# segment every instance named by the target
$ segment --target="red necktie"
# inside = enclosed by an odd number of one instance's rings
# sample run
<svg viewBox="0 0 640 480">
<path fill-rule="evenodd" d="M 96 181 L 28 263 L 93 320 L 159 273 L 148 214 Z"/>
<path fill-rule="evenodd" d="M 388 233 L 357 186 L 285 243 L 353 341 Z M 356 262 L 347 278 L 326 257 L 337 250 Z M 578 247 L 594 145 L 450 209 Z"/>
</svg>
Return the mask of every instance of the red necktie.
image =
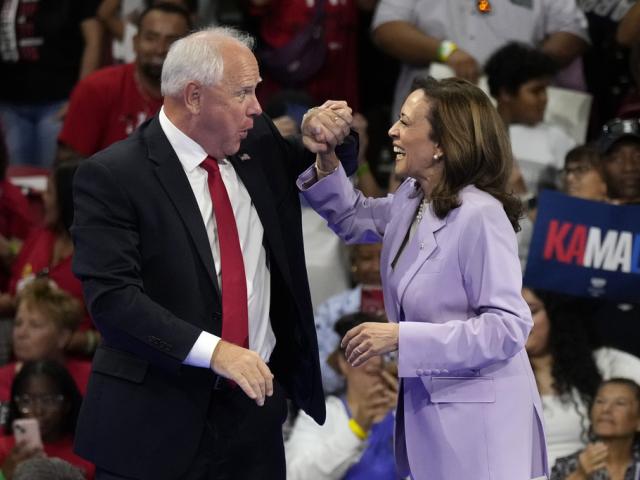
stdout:
<svg viewBox="0 0 640 480">
<path fill-rule="evenodd" d="M 213 204 L 217 228 L 220 253 L 222 285 L 222 339 L 248 349 L 248 314 L 246 280 L 242 253 L 235 219 L 229 198 L 221 176 L 217 161 L 209 156 L 199 165 L 208 172 L 208 186 Z"/>
</svg>

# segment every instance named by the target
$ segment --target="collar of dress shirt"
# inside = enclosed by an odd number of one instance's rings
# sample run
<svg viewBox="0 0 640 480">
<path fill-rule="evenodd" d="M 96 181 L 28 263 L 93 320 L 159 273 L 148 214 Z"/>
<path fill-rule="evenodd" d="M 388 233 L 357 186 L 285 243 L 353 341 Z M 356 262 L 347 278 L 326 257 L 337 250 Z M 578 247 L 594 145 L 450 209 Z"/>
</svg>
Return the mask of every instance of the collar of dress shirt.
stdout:
<svg viewBox="0 0 640 480">
<path fill-rule="evenodd" d="M 174 125 L 164 112 L 164 107 L 161 107 L 159 114 L 159 121 L 162 129 L 168 139 L 185 171 L 185 172 L 190 173 L 203 162 L 208 155 L 201 146 L 191 138 L 182 132 L 179 128 Z"/>
</svg>

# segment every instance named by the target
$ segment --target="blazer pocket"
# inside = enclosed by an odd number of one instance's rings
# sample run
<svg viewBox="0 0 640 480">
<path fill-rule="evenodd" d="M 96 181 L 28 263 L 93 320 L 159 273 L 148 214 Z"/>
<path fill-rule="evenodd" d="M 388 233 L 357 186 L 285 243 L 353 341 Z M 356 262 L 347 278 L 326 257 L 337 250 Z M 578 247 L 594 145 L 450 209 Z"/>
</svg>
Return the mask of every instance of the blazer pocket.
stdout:
<svg viewBox="0 0 640 480">
<path fill-rule="evenodd" d="M 495 389 L 493 377 L 423 377 L 422 380 L 430 394 L 432 403 L 495 403 Z"/>
<path fill-rule="evenodd" d="M 96 351 L 93 359 L 92 368 L 92 372 L 95 372 L 112 376 L 132 382 L 137 383 L 142 383 L 148 369 L 149 363 L 126 352 L 103 346 L 100 346 Z"/>
</svg>

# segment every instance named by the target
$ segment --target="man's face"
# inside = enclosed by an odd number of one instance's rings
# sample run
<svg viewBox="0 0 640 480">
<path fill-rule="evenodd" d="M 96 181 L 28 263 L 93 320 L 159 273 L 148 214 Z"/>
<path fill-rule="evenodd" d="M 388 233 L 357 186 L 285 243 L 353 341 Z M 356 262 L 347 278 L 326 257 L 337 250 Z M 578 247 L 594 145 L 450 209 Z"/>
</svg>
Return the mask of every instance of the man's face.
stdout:
<svg viewBox="0 0 640 480">
<path fill-rule="evenodd" d="M 189 27 L 185 18 L 178 14 L 153 10 L 143 18 L 139 31 L 134 38 L 134 48 L 136 55 L 136 65 L 139 72 L 152 82 L 160 84 L 162 65 L 172 43 L 188 33 Z"/>
<path fill-rule="evenodd" d="M 634 203 L 640 201 L 640 139 L 634 138 L 624 138 L 614 144 L 612 148 L 604 157 L 603 164 L 603 168 L 609 196 L 613 199 L 618 200 L 624 203 Z"/>
<path fill-rule="evenodd" d="M 551 80 L 545 77 L 543 78 L 530 80 L 520 86 L 515 95 L 503 94 L 503 97 L 509 106 L 511 113 L 511 119 L 512 123 L 516 123 L 533 126 L 543 121 L 547 103 L 547 89 Z"/>
<path fill-rule="evenodd" d="M 211 87 L 200 86 L 198 90 L 198 100 L 195 124 L 192 136 L 211 155 L 215 158 L 223 158 L 238 152 L 241 142 L 247 135 L 249 130 L 253 127 L 254 117 L 262 113 L 261 107 L 255 95 L 257 85 L 261 81 L 257 61 L 249 49 L 233 42 L 227 42 L 220 46 L 222 52 L 224 64 L 223 78 L 218 84 Z"/>
</svg>

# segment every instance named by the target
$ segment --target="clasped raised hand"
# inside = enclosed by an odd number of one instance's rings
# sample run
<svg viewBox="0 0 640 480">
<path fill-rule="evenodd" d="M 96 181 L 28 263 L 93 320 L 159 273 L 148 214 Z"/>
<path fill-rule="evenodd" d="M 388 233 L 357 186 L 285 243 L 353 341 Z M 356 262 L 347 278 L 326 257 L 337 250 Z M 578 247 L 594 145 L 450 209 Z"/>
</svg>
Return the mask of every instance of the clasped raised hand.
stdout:
<svg viewBox="0 0 640 480">
<path fill-rule="evenodd" d="M 314 153 L 327 153 L 331 151 L 338 145 L 342 143 L 349 134 L 353 119 L 351 108 L 343 101 L 328 100 L 321 106 L 312 108 L 304 115 L 301 127 L 303 142 L 307 149 Z"/>
</svg>

